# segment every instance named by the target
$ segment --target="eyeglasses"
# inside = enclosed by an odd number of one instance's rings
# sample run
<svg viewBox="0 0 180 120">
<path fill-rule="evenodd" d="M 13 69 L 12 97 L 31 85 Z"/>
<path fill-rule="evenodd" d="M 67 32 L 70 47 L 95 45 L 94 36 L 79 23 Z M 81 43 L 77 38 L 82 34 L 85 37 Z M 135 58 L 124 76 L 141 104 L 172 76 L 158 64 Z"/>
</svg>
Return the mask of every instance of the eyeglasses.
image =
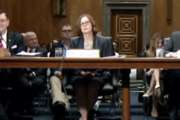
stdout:
<svg viewBox="0 0 180 120">
<path fill-rule="evenodd" d="M 90 21 L 86 21 L 79 24 L 84 25 L 90 24 Z"/>
<path fill-rule="evenodd" d="M 62 30 L 62 32 L 72 32 L 72 30 L 70 29 L 65 29 L 67 30 Z"/>
<path fill-rule="evenodd" d="M 0 22 L 3 23 L 7 21 L 6 19 L 0 19 Z"/>
</svg>

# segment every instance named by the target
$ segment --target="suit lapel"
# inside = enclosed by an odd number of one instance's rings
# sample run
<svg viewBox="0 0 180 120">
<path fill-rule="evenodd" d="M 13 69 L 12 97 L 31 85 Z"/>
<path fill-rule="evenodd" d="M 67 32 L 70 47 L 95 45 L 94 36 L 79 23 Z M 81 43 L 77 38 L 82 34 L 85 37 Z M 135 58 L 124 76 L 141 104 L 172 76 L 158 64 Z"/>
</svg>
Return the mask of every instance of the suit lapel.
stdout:
<svg viewBox="0 0 180 120">
<path fill-rule="evenodd" d="M 97 36 L 95 36 L 93 42 L 93 49 L 99 48 L 98 47 L 98 41 L 97 43 L 98 39 L 97 41 Z"/>
<path fill-rule="evenodd" d="M 12 44 L 11 35 L 12 34 L 8 32 L 7 35 L 7 49 L 8 47 L 9 49 Z"/>
<path fill-rule="evenodd" d="M 80 37 L 79 42 L 80 42 L 79 45 L 80 45 L 79 48 L 82 49 L 84 48 L 84 41 L 83 37 Z"/>
</svg>

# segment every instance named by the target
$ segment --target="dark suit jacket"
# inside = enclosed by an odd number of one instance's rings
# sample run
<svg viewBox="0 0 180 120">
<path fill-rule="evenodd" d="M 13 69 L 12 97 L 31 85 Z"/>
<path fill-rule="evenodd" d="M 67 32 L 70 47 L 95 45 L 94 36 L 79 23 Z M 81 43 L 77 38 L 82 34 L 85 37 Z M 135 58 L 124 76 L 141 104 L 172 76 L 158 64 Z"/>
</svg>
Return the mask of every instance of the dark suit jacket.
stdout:
<svg viewBox="0 0 180 120">
<path fill-rule="evenodd" d="M 114 51 L 111 39 L 111 37 L 107 37 L 98 35 L 96 35 L 94 39 L 93 45 L 93 49 L 99 49 L 100 51 L 100 57 L 103 57 L 110 56 L 114 55 Z M 78 37 L 76 37 L 72 38 L 71 43 L 71 44 L 70 48 L 75 49 L 84 49 L 84 40 L 82 36 Z"/>
<path fill-rule="evenodd" d="M 169 94 L 170 104 L 171 105 L 179 106 L 178 105 L 176 105 L 180 103 L 179 100 L 180 102 L 180 96 L 177 95 L 180 90 L 180 86 L 179 88 L 180 83 L 179 78 L 180 80 L 180 69 L 172 70 L 171 70 L 167 69 L 169 70 L 164 70 L 163 73 L 165 81 L 168 81 L 168 88 L 165 88 L 169 90 Z M 165 45 L 165 49 L 166 53 L 171 52 L 177 52 L 175 51 L 180 50 L 180 31 L 175 31 L 177 32 L 173 32 L 170 37 L 170 40 L 167 41 Z"/>
<path fill-rule="evenodd" d="M 16 83 L 15 86 L 21 90 L 23 89 L 21 88 L 27 89 L 35 87 L 34 88 L 42 89 L 39 87 L 45 85 L 43 84 L 46 78 L 46 69 L 34 68 L 25 68 L 23 69 L 18 69 L 17 76 L 18 74 L 18 78 Z M 42 53 L 38 56 L 44 56 L 45 58 L 47 51 L 45 48 L 37 47 L 39 48 L 34 48 L 34 52 L 39 52 Z M 25 47 L 25 51 L 27 51 L 27 47 Z M 30 83 L 33 85 L 28 84 Z"/>
<path fill-rule="evenodd" d="M 24 50 L 24 45 L 23 38 L 19 33 L 15 32 L 8 32 L 7 35 L 7 41 L 6 45 L 7 43 L 7 48 L 8 48 L 12 56 L 21 51 Z M 0 77 L 1 75 L 0 83 L 2 83 L 2 85 L 5 81 L 5 85 L 7 83 L 12 83 L 7 81 L 9 81 L 9 80 L 17 78 L 16 76 L 15 78 L 16 74 L 15 71 L 17 70 L 11 69 L 0 69 Z"/>
<path fill-rule="evenodd" d="M 105 37 L 100 35 L 96 35 L 94 38 L 93 45 L 93 49 L 99 49 L 100 51 L 100 57 L 112 56 L 114 55 L 114 51 L 112 42 L 111 37 Z M 85 71 L 90 71 L 95 72 L 95 77 L 94 77 L 90 79 L 94 79 L 101 82 L 104 82 L 104 80 L 108 79 L 110 75 L 110 72 L 106 70 L 88 70 L 83 69 Z M 76 37 L 72 38 L 70 48 L 73 49 L 84 49 L 84 40 L 82 36 L 78 36 L 80 37 Z M 71 78 L 72 82 L 73 82 L 77 80 L 80 80 L 85 78 L 81 76 L 80 77 L 80 72 L 82 69 L 79 70 L 75 70 L 73 71 L 72 80 Z"/>
<path fill-rule="evenodd" d="M 22 36 L 18 33 L 14 32 L 8 32 L 7 35 L 7 47 L 10 51 L 11 55 L 15 55 L 18 51 L 19 52 L 24 49 L 24 45 Z M 0 87 L 2 87 L 3 87 L 7 85 L 9 88 L 9 84 L 11 86 L 13 86 L 13 83 L 17 77 L 16 72 L 16 70 L 12 69 L 14 70 L 10 69 L 0 69 L 0 77 L 1 75 L 0 82 Z M 0 100 L 0 119 L 3 120 L 8 120 L 8 119 L 3 108 L 1 104 L 1 100 L 2 98 Z M 1 90 L 1 88 L 0 89 L 0 96 L 2 91 L 3 93 L 6 91 Z M 5 94 L 7 94 L 6 92 Z M 7 106 L 6 104 L 5 106 Z M 3 98 L 4 100 L 4 97 Z"/>
<path fill-rule="evenodd" d="M 173 32 L 170 37 L 170 41 L 169 39 L 165 44 L 164 49 L 165 49 L 165 53 L 172 52 L 177 52 L 175 51 L 180 50 L 180 31 L 175 31 L 177 32 Z M 177 75 L 180 74 L 180 69 L 176 70 L 172 70 L 177 72 L 179 73 L 176 73 Z M 174 71 L 173 73 L 175 73 Z M 179 76 L 180 78 L 180 75 Z"/>
<path fill-rule="evenodd" d="M 11 55 L 14 55 L 19 52 L 25 49 L 25 47 L 24 43 L 23 38 L 19 33 L 15 32 L 8 32 L 7 35 L 7 46 L 11 53 Z"/>
<path fill-rule="evenodd" d="M 173 32 L 171 35 L 170 40 L 167 41 L 165 45 L 165 51 L 168 52 L 177 52 L 175 51 L 180 50 L 180 31 L 175 31 L 177 32 Z"/>
</svg>

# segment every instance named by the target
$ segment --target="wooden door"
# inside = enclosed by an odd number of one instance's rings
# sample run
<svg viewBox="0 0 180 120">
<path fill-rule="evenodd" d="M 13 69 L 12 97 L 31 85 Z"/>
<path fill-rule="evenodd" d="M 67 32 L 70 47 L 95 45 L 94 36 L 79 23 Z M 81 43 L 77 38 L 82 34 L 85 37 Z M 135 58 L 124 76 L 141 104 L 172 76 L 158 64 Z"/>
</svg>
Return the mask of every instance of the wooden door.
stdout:
<svg viewBox="0 0 180 120">
<path fill-rule="evenodd" d="M 117 45 L 117 49 L 115 50 L 120 54 L 124 54 L 132 56 L 137 56 L 138 54 L 142 49 L 142 12 L 137 10 L 114 10 L 113 12 L 112 10 L 111 21 L 111 33 L 114 41 Z"/>
</svg>

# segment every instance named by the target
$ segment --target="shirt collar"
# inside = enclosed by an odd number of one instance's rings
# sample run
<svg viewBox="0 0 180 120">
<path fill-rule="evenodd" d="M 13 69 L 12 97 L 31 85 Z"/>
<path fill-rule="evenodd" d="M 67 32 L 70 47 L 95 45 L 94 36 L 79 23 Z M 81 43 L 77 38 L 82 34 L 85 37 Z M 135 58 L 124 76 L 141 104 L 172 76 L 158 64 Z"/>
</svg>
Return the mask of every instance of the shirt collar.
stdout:
<svg viewBox="0 0 180 120">
<path fill-rule="evenodd" d="M 2 35 L 3 40 L 6 42 L 7 42 L 7 29 Z"/>
</svg>

